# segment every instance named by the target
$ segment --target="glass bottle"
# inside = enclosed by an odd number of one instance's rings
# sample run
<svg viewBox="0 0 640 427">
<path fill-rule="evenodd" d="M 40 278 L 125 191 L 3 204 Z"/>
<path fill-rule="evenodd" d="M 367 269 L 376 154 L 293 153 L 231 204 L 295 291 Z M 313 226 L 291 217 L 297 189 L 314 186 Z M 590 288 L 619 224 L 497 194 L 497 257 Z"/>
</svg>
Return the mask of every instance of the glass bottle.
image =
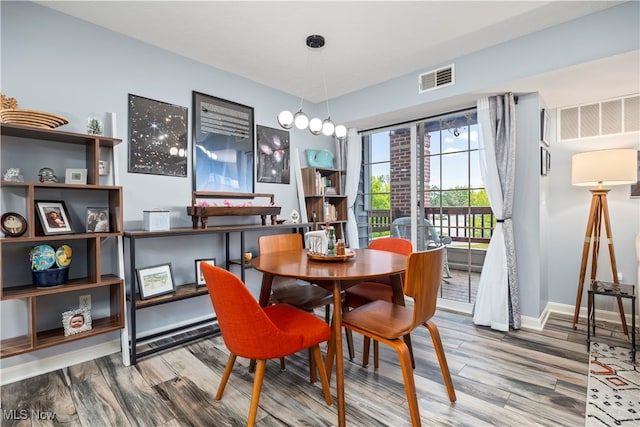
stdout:
<svg viewBox="0 0 640 427">
<path fill-rule="evenodd" d="M 327 255 L 330 256 L 334 256 L 336 255 L 335 244 L 335 231 L 333 226 L 331 226 L 330 228 L 329 226 L 328 246 L 328 250 Z"/>
</svg>

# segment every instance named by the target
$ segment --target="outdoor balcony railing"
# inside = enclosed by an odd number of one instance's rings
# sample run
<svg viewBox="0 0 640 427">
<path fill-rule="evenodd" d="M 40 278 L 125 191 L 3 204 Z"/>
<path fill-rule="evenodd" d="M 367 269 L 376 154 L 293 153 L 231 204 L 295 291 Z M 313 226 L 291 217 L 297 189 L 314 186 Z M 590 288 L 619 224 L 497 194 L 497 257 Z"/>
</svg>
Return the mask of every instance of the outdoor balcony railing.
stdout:
<svg viewBox="0 0 640 427">
<path fill-rule="evenodd" d="M 440 236 L 449 236 L 455 242 L 488 243 L 495 227 L 495 218 L 490 207 L 430 207 L 425 209 L 425 218 L 431 222 L 436 228 Z M 392 216 L 390 210 L 372 210 L 368 212 L 368 220 L 369 232 L 390 232 L 392 220 Z"/>
</svg>

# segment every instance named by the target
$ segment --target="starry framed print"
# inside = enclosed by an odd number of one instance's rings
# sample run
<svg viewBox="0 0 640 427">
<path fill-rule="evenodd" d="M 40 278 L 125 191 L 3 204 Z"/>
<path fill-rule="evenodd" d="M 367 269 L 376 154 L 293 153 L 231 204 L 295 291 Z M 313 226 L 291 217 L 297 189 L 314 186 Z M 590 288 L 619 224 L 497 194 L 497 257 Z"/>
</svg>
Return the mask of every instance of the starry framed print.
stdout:
<svg viewBox="0 0 640 427">
<path fill-rule="evenodd" d="M 128 172 L 183 177 L 187 176 L 188 141 L 187 132 L 188 111 L 186 107 L 179 106 L 135 95 L 129 94 L 128 100 L 129 128 L 129 143 Z"/>
<path fill-rule="evenodd" d="M 193 191 L 203 192 L 254 193 L 254 108 L 230 101 L 193 91 L 192 121 L 193 179 Z"/>
<path fill-rule="evenodd" d="M 256 125 L 257 141 L 257 150 L 256 155 L 258 160 L 257 169 L 258 182 L 290 184 L 290 156 L 289 131 Z"/>
</svg>

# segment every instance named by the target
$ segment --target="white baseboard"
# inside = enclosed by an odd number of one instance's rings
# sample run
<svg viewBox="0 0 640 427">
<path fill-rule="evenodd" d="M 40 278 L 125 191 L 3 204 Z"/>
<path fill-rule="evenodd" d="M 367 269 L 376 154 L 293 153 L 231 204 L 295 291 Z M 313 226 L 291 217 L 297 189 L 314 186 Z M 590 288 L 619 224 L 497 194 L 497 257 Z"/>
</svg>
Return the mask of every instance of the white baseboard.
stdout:
<svg viewBox="0 0 640 427">
<path fill-rule="evenodd" d="M 121 349 L 120 344 L 120 339 L 116 339 L 103 343 L 36 360 L 5 368 L 0 369 L 0 385 L 8 384 L 28 378 L 68 367 L 80 363 L 95 359 L 115 353 L 119 353 Z"/>
</svg>

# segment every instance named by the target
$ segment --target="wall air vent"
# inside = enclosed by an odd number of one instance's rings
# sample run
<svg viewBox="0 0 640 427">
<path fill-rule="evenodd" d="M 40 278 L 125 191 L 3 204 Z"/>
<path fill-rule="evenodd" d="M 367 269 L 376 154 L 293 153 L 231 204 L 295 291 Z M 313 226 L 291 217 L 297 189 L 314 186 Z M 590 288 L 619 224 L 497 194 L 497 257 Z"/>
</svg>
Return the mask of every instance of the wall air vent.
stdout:
<svg viewBox="0 0 640 427">
<path fill-rule="evenodd" d="M 605 101 L 559 109 L 559 140 L 566 140 L 613 135 L 640 131 L 640 95 L 634 95 L 628 97 L 612 99 Z"/>
<path fill-rule="evenodd" d="M 455 73 L 454 64 L 449 65 L 449 66 L 427 72 L 419 75 L 419 93 L 420 93 L 455 84 Z"/>
</svg>

